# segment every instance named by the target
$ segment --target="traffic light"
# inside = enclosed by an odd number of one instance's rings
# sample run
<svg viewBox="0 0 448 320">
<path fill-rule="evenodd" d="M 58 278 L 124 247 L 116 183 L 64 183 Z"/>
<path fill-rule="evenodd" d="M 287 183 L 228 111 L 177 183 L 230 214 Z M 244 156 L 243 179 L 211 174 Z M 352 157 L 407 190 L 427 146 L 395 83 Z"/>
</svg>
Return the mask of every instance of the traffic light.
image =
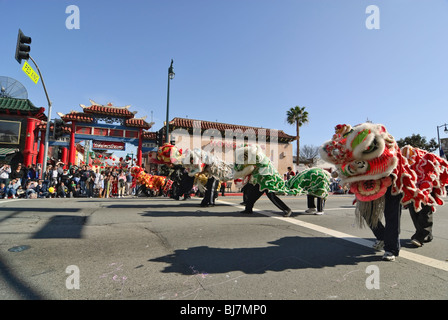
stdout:
<svg viewBox="0 0 448 320">
<path fill-rule="evenodd" d="M 53 138 L 56 139 L 64 135 L 64 121 L 60 119 L 55 119 L 54 126 Z"/>
<path fill-rule="evenodd" d="M 163 145 L 163 131 L 161 130 L 156 132 L 156 142 L 159 147 Z"/>
<path fill-rule="evenodd" d="M 22 29 L 19 29 L 16 48 L 15 57 L 19 64 L 21 64 L 22 60 L 22 59 L 27 60 L 30 58 L 29 51 L 30 53 L 30 46 L 26 44 L 31 44 L 31 37 L 25 36 L 21 30 Z"/>
</svg>

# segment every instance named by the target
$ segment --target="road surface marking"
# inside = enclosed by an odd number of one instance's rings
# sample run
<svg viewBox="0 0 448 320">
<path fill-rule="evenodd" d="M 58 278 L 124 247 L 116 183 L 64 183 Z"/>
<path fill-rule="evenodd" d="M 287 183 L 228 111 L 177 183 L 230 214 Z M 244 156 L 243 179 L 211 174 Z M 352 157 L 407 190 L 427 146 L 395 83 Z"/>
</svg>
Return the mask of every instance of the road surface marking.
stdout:
<svg viewBox="0 0 448 320">
<path fill-rule="evenodd" d="M 283 217 L 273 213 L 259 209 L 254 208 L 253 211 L 266 216 L 300 226 L 309 229 L 357 244 L 370 248 L 372 248 L 374 242 L 366 239 L 361 238 L 348 234 L 331 229 L 306 222 L 294 218 L 288 217 Z M 399 256 L 406 259 L 422 264 L 445 271 L 448 271 L 448 262 L 431 258 L 417 254 L 401 249 Z M 240 208 L 244 209 L 244 206 L 239 205 L 234 203 L 221 200 L 217 200 L 221 203 L 234 206 Z"/>
</svg>

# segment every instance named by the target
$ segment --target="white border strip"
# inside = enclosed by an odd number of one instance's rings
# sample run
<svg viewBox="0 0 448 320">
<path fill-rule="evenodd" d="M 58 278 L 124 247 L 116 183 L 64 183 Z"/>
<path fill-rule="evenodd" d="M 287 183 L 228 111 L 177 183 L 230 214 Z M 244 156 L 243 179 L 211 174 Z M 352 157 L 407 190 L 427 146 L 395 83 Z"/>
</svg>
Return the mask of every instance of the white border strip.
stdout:
<svg viewBox="0 0 448 320">
<path fill-rule="evenodd" d="M 0 199 L 0 204 L 11 202 L 22 200 L 17 198 L 15 199 Z"/>
</svg>

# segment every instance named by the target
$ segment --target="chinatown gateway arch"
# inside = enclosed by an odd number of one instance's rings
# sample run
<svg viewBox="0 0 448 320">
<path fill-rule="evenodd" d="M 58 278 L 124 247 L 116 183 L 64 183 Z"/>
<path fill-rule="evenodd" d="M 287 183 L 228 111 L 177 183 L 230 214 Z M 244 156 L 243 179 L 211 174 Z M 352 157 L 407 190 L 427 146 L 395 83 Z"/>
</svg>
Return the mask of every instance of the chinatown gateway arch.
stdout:
<svg viewBox="0 0 448 320">
<path fill-rule="evenodd" d="M 50 145 L 63 147 L 62 157 L 61 161 L 70 165 L 77 165 L 76 160 L 76 149 L 75 145 L 81 141 L 92 140 L 92 150 L 96 150 L 100 151 L 104 150 L 125 151 L 125 144 L 128 143 L 137 146 L 136 165 L 142 166 L 142 153 L 157 150 L 155 142 L 155 134 L 151 132 L 145 131 L 152 127 L 153 123 L 147 123 L 145 120 L 146 116 L 141 118 L 135 118 L 136 111 L 132 112 L 129 110 L 130 106 L 120 107 L 113 106 L 111 102 L 103 106 L 90 99 L 91 105 L 87 106 L 80 104 L 83 112 L 72 111 L 66 114 L 57 113 L 65 123 L 70 123 L 71 125 L 65 128 L 65 133 L 69 134 L 69 141 L 51 141 Z M 65 161 L 67 151 L 63 152 L 68 144 L 68 159 Z"/>
</svg>

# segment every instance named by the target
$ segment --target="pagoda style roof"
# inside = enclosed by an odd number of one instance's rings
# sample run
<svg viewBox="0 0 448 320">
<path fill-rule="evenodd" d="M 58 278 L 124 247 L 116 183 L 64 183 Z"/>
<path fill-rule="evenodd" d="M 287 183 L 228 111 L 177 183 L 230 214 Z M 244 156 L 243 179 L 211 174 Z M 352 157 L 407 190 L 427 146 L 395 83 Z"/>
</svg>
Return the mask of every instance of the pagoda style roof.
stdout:
<svg viewBox="0 0 448 320">
<path fill-rule="evenodd" d="M 20 99 L 4 97 L 5 98 L 0 98 L 0 114 L 16 115 L 23 116 L 28 116 L 37 118 L 37 119 L 46 121 L 48 117 L 44 114 L 45 108 L 41 107 L 36 107 L 30 100 L 26 99 Z"/>
<path fill-rule="evenodd" d="M 154 132 L 144 131 L 143 134 L 143 140 L 156 140 L 156 132 Z"/>
<path fill-rule="evenodd" d="M 71 127 L 68 125 L 62 125 L 61 127 L 64 135 L 69 135 L 71 132 Z M 47 126 L 47 124 L 48 122 L 43 121 L 36 127 L 41 131 L 45 131 Z M 52 121 L 50 124 L 50 131 L 51 133 L 54 129 L 54 124 Z"/>
<path fill-rule="evenodd" d="M 90 106 L 80 105 L 83 110 L 82 112 L 74 111 L 73 110 L 66 114 L 57 113 L 64 122 L 96 123 L 99 120 L 104 120 L 109 123 L 114 122 L 120 122 L 123 126 L 134 127 L 145 129 L 151 128 L 153 123 L 148 123 L 145 121 L 146 117 L 139 118 L 135 118 L 136 111 L 129 111 L 130 106 L 120 107 L 114 106 L 110 103 L 103 105 L 99 104 L 92 100 L 90 100 L 91 104 Z"/>
<path fill-rule="evenodd" d="M 86 114 L 82 112 L 73 111 L 69 112 L 71 113 L 65 114 L 59 112 L 57 113 L 61 118 L 64 122 L 71 122 L 73 121 L 87 123 L 92 123 L 95 121 L 95 117 L 92 115 Z"/>
<path fill-rule="evenodd" d="M 86 106 L 82 104 L 79 105 L 83 108 L 84 113 L 100 115 L 106 115 L 116 117 L 129 118 L 133 118 L 134 116 L 137 112 L 135 111 L 133 112 L 129 111 L 130 104 L 124 107 L 120 107 L 114 106 L 110 102 L 106 105 L 103 105 L 99 104 L 92 100 L 90 100 L 91 104 L 91 106 Z"/>
<path fill-rule="evenodd" d="M 146 117 L 147 116 L 140 118 L 135 118 L 127 119 L 124 123 L 125 126 L 133 127 L 137 127 L 145 129 L 147 129 L 151 128 L 152 124 L 150 124 L 145 121 Z"/>
<path fill-rule="evenodd" d="M 200 126 L 201 130 L 214 129 L 220 131 L 221 133 L 225 133 L 225 130 L 240 130 L 244 133 L 248 130 L 253 130 L 258 137 L 259 133 L 265 135 L 269 137 L 273 129 L 240 125 L 231 124 L 216 122 L 200 120 L 196 120 L 187 118 L 174 118 L 170 121 L 170 125 L 173 129 L 180 128 L 185 128 L 187 129 L 196 127 L 195 123 L 200 121 Z M 290 142 L 297 139 L 295 138 L 297 137 L 286 134 L 283 130 L 276 130 L 278 139 L 282 141 L 286 141 Z"/>
</svg>

